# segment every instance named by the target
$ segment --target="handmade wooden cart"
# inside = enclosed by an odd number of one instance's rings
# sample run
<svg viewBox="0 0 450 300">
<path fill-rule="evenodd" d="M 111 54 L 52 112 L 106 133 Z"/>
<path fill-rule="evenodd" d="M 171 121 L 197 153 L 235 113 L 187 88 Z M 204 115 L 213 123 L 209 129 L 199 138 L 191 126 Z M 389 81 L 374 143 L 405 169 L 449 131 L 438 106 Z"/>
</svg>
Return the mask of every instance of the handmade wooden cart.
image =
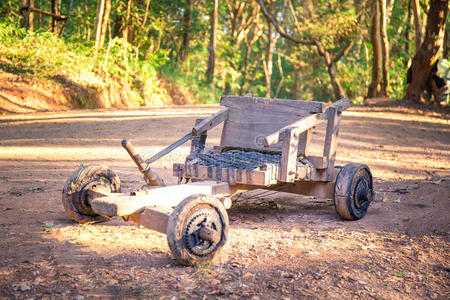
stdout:
<svg viewBox="0 0 450 300">
<path fill-rule="evenodd" d="M 166 234 L 171 251 L 179 262 L 185 265 L 210 262 L 226 243 L 229 223 L 226 210 L 232 205 L 230 198 L 236 193 L 256 189 L 266 189 L 334 199 L 336 210 L 340 217 L 347 220 L 357 220 L 364 216 L 373 198 L 372 174 L 366 165 L 350 163 L 342 167 L 335 167 L 335 157 L 341 112 L 350 106 L 348 99 L 342 99 L 330 105 L 313 101 L 301 101 L 229 96 L 222 96 L 221 103 L 224 108 L 207 118 L 198 120 L 190 133 L 145 162 L 129 142 L 124 140 L 122 144 L 143 174 L 147 185 L 131 194 L 120 193 L 120 181 L 116 174 L 105 166 L 96 165 L 81 168 L 68 179 L 63 190 L 63 203 L 66 211 L 76 222 L 85 223 L 104 221 L 116 216 Z M 191 152 L 183 163 L 174 164 L 173 173 L 179 180 L 179 185 L 165 186 L 163 181 L 148 165 L 191 139 Z M 326 131 L 322 156 L 312 156 L 309 152 L 312 129 L 321 122 L 326 122 Z M 210 149 L 205 148 L 207 131 L 223 122 L 223 127 L 220 145 Z M 191 183 L 181 184 L 183 178 L 187 182 Z"/>
</svg>

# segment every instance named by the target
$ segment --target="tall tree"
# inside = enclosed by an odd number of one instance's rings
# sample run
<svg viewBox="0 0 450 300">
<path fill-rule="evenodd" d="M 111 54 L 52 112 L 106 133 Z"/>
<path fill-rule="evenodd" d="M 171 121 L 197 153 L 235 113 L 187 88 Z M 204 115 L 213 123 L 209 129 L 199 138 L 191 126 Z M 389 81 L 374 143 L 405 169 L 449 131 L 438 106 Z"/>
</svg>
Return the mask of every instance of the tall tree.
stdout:
<svg viewBox="0 0 450 300">
<path fill-rule="evenodd" d="M 371 7 L 372 19 L 371 32 L 370 36 L 372 45 L 373 56 L 372 63 L 372 77 L 370 85 L 369 85 L 367 97 L 370 98 L 377 97 L 381 95 L 381 88 L 383 72 L 383 66 L 382 47 L 381 43 L 380 22 L 381 9 L 380 8 L 380 0 L 372 0 Z"/>
<path fill-rule="evenodd" d="M 389 90 L 390 79 L 389 78 L 389 44 L 387 30 L 387 19 L 386 0 L 380 0 L 380 4 L 381 12 L 380 16 L 381 18 L 380 29 L 380 33 L 382 49 L 382 55 L 383 73 L 382 71 L 383 76 L 382 93 L 384 96 L 388 96 Z"/>
<path fill-rule="evenodd" d="M 226 32 L 224 39 L 221 56 L 226 64 L 225 70 L 220 74 L 225 84 L 225 94 L 233 93 L 239 81 L 240 83 L 239 94 L 245 94 L 249 92 L 256 78 L 260 74 L 255 74 L 262 69 L 257 68 L 261 60 L 261 47 L 264 43 L 262 36 L 262 20 L 260 20 L 260 9 L 257 3 L 253 1 L 239 0 L 224 0 L 229 11 L 224 16 L 223 32 Z"/>
<path fill-rule="evenodd" d="M 420 14 L 420 0 L 412 0 L 412 6 L 414 19 L 415 31 L 415 41 L 416 51 L 419 49 L 422 41 L 422 24 Z"/>
<path fill-rule="evenodd" d="M 210 31 L 209 55 L 208 62 L 208 67 L 206 73 L 207 81 L 214 84 L 215 63 L 216 59 L 216 55 L 217 39 L 216 40 L 217 33 L 219 9 L 219 0 L 213 0 L 213 9 L 211 10 L 210 17 L 211 26 Z"/>
<path fill-rule="evenodd" d="M 53 16 L 52 17 L 52 22 L 51 26 L 52 30 L 55 34 L 59 34 L 58 27 L 58 23 L 59 19 L 55 16 L 58 16 L 59 15 L 60 5 L 60 0 L 51 0 L 51 7 Z"/>
<path fill-rule="evenodd" d="M 19 4 L 20 10 L 20 25 L 25 28 L 32 32 L 34 29 L 34 14 L 33 10 L 34 6 L 34 0 L 20 0 Z"/>
<path fill-rule="evenodd" d="M 327 49 L 321 39 L 321 35 L 325 34 L 324 32 L 316 33 L 316 35 L 310 35 L 308 39 L 300 39 L 293 36 L 283 29 L 273 16 L 266 8 L 262 0 L 258 0 L 258 2 L 264 15 L 282 37 L 296 44 L 315 47 L 317 52 L 322 58 L 326 66 L 327 70 L 333 90 L 334 98 L 339 99 L 345 97 L 345 92 L 337 75 L 337 62 L 345 56 L 349 52 L 353 45 L 353 40 L 346 40 L 343 35 L 342 38 L 338 36 L 333 37 L 344 45 L 341 47 L 335 47 L 338 49 Z M 291 1 L 288 1 L 291 8 L 293 21 L 294 25 L 298 32 L 300 32 L 302 27 L 295 13 L 295 10 Z M 348 22 L 349 28 L 347 29 L 352 29 L 352 22 Z M 332 53 L 336 51 L 338 53 Z"/>
<path fill-rule="evenodd" d="M 96 38 L 95 49 L 98 50 L 103 48 L 106 35 L 107 27 L 109 22 L 109 18 L 111 9 L 111 0 L 98 0 L 97 3 L 97 13 L 95 29 L 96 34 Z"/>
<path fill-rule="evenodd" d="M 422 96 L 424 101 L 427 102 L 430 100 L 430 95 L 424 95 L 425 90 L 428 88 L 431 76 L 431 71 L 439 59 L 444 38 L 445 24 L 449 8 L 448 9 L 449 1 L 447 0 L 431 0 L 427 16 L 427 22 L 425 36 L 424 40 L 421 46 L 417 51 L 413 59 L 411 67 L 411 80 L 408 86 L 404 99 L 414 102 L 421 102 Z"/>
<path fill-rule="evenodd" d="M 132 43 L 134 36 L 134 27 L 132 15 L 132 11 L 134 6 L 134 0 L 126 0 L 126 11 L 125 6 L 123 2 L 119 2 L 118 12 L 114 21 L 114 36 L 119 37 L 131 43 Z"/>
<path fill-rule="evenodd" d="M 266 52 L 263 58 L 263 65 L 265 77 L 266 87 L 265 97 L 269 98 L 271 94 L 272 79 L 273 67 L 273 56 L 276 40 L 276 33 L 274 33 L 273 26 L 271 22 L 267 19 L 267 43 Z M 268 14 L 272 14 L 271 9 L 272 11 L 271 4 L 269 4 L 268 9 Z"/>
<path fill-rule="evenodd" d="M 193 0 L 186 0 L 186 6 L 184 11 L 183 22 L 184 24 L 182 40 L 182 46 L 180 54 L 179 59 L 182 62 L 188 57 L 189 53 L 190 40 L 191 36 L 192 18 L 193 4 Z"/>
<path fill-rule="evenodd" d="M 386 7 L 386 0 L 380 0 L 381 16 L 380 30 L 381 42 L 381 52 L 383 56 L 383 85 L 381 90 L 384 96 L 389 96 L 389 41 L 387 31 L 387 19 L 388 19 Z"/>
</svg>

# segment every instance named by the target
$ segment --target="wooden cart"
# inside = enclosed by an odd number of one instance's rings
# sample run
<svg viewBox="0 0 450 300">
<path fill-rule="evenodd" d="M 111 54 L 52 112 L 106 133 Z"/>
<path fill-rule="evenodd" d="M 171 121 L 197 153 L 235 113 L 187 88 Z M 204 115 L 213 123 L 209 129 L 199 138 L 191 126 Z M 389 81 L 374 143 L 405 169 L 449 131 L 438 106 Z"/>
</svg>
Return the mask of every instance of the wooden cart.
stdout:
<svg viewBox="0 0 450 300">
<path fill-rule="evenodd" d="M 126 139 L 122 143 L 144 176 L 147 185 L 133 193 L 120 193 L 120 181 L 116 174 L 105 166 L 96 165 L 81 168 L 68 179 L 63 190 L 63 203 L 66 211 L 76 222 L 87 223 L 104 221 L 116 216 L 166 234 L 171 251 L 180 263 L 186 265 L 210 262 L 226 243 L 229 223 L 226 209 L 232 206 L 231 196 L 236 193 L 256 189 L 266 189 L 334 199 L 336 210 L 340 217 L 347 220 L 357 220 L 364 216 L 373 198 L 373 185 L 371 172 L 366 165 L 350 163 L 342 167 L 335 167 L 335 158 L 341 113 L 349 107 L 349 99 L 342 99 L 330 105 L 314 101 L 302 101 L 230 96 L 223 96 L 221 100 L 222 109 L 205 119 L 198 119 L 191 132 L 145 162 Z M 190 139 L 191 151 L 184 163 L 174 164 L 173 172 L 178 178 L 179 185 L 165 186 L 163 181 L 148 165 L 167 154 Z M 313 127 L 326 121 L 326 130 L 322 156 L 310 156 L 309 149 Z M 220 144 L 212 149 L 205 148 L 207 131 L 222 123 L 223 127 Z M 183 179 L 189 183 L 181 184 Z"/>
</svg>

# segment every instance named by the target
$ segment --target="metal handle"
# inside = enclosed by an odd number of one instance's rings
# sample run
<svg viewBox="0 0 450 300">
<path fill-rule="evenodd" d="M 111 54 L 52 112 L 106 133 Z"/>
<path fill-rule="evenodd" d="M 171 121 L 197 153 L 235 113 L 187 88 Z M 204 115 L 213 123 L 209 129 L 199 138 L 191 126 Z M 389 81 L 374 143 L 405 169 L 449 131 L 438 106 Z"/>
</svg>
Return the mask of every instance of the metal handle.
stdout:
<svg viewBox="0 0 450 300">
<path fill-rule="evenodd" d="M 134 147 L 131 143 L 131 142 L 125 139 L 121 141 L 123 147 L 128 153 L 137 166 L 140 172 L 143 174 L 146 181 L 149 185 L 154 186 L 165 186 L 164 182 L 156 173 L 151 170 L 149 166 L 136 151 Z"/>
</svg>

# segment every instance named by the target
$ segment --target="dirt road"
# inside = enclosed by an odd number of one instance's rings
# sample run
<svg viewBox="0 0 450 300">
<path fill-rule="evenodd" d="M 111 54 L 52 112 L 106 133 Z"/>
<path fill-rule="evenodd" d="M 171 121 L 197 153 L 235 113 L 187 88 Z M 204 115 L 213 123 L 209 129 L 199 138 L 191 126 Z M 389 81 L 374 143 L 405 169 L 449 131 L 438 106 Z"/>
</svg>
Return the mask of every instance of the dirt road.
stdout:
<svg viewBox="0 0 450 300">
<path fill-rule="evenodd" d="M 68 218 L 61 203 L 61 190 L 66 180 L 80 165 L 99 164 L 108 165 L 119 174 L 125 192 L 138 188 L 143 184 L 142 178 L 120 144 L 121 138 L 128 138 L 148 157 L 188 132 L 197 117 L 208 115 L 218 109 L 214 106 L 193 108 L 183 107 L 166 109 L 79 111 L 0 116 L 0 299 L 87 299 L 96 298 L 229 299 L 368 298 L 383 299 L 450 299 L 449 219 L 450 207 L 450 124 L 448 115 L 396 107 L 355 107 L 344 113 L 340 134 L 337 163 L 359 162 L 368 164 L 374 174 L 376 197 L 364 219 L 352 223 L 339 220 L 331 203 L 318 203 L 311 198 L 285 194 L 262 194 L 260 190 L 239 197 L 229 211 L 231 227 L 228 245 L 216 265 L 186 268 L 178 265 L 171 255 L 164 235 L 116 219 L 97 225 L 78 225 Z M 187 144 L 153 166 L 168 183 L 177 183 L 171 172 L 172 162 L 181 162 L 189 150 Z M 208 144 L 219 144 L 219 127 L 208 135 Z M 313 141 L 317 146 L 321 135 L 314 135 Z"/>
</svg>

